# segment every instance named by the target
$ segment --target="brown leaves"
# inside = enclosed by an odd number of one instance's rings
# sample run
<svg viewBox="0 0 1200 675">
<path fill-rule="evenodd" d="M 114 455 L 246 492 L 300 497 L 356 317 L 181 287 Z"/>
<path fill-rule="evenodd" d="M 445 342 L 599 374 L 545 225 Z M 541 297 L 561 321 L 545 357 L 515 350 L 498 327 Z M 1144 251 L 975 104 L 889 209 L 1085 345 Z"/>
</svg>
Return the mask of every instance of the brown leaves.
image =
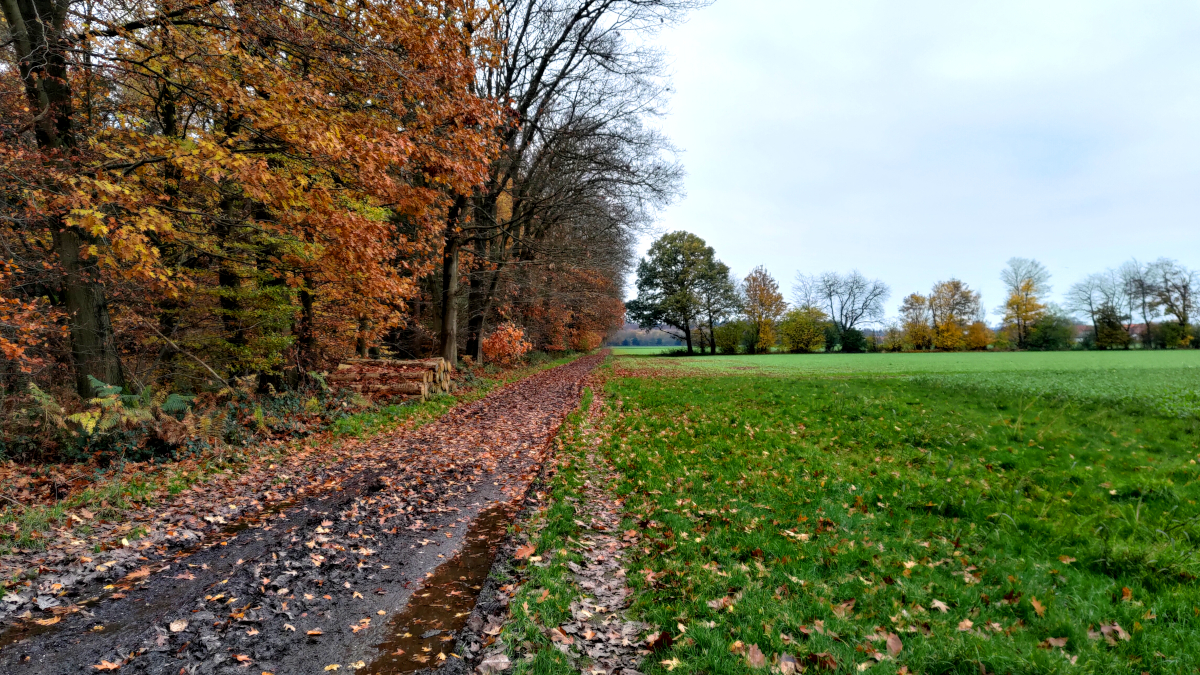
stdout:
<svg viewBox="0 0 1200 675">
<path fill-rule="evenodd" d="M 734 606 L 743 594 L 740 592 L 736 594 L 729 595 L 713 600 L 708 601 L 706 604 L 711 608 L 718 611 Z"/>
<path fill-rule="evenodd" d="M 931 608 L 940 612 L 945 613 L 947 612 L 949 608 L 947 604 L 940 600 L 934 599 L 931 603 Z"/>
<path fill-rule="evenodd" d="M 903 648 L 903 644 L 898 635 L 894 633 L 888 633 L 886 640 L 887 653 L 894 658 L 900 654 Z"/>
<path fill-rule="evenodd" d="M 833 613 L 837 618 L 844 619 L 848 617 L 851 614 L 855 604 L 855 599 L 851 599 L 836 605 L 832 605 L 831 609 Z"/>
<path fill-rule="evenodd" d="M 962 632 L 970 631 L 974 624 L 970 619 L 964 619 L 958 623 L 957 629 Z"/>
<path fill-rule="evenodd" d="M 121 666 L 121 664 L 112 662 L 102 659 L 100 663 L 92 666 L 94 669 L 103 671 L 108 670 L 118 670 Z"/>
<path fill-rule="evenodd" d="M 170 632 L 174 633 L 178 633 L 183 631 L 187 629 L 189 622 L 183 619 L 181 619 L 170 622 L 168 626 Z"/>
<path fill-rule="evenodd" d="M 746 653 L 746 661 L 749 667 L 756 669 L 766 667 L 766 660 L 765 656 L 761 650 L 756 644 L 751 644 Z"/>
<path fill-rule="evenodd" d="M 35 623 L 42 626 L 47 626 L 52 625 L 58 623 L 61 619 L 61 617 L 56 616 L 51 618 L 37 619 L 34 620 L 34 624 Z"/>
<path fill-rule="evenodd" d="M 536 545 L 532 543 L 520 547 L 515 551 L 514 556 L 515 560 L 520 560 L 530 557 L 536 550 Z"/>
<path fill-rule="evenodd" d="M 1098 640 L 1102 638 L 1111 646 L 1115 646 L 1118 639 L 1125 641 L 1131 640 L 1131 635 L 1115 622 L 1108 624 L 1102 624 L 1098 633 L 1089 627 L 1088 634 L 1089 639 Z"/>
</svg>

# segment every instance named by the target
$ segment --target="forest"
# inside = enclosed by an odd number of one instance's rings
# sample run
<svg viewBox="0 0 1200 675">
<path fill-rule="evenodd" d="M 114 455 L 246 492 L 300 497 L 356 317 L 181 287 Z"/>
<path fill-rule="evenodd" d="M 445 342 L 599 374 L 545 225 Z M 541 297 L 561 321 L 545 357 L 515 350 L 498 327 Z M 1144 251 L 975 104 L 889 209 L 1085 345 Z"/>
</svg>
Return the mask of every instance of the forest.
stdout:
<svg viewBox="0 0 1200 675">
<path fill-rule="evenodd" d="M 387 3 L 176 0 L 77 2 L 5 0 L 0 67 L 0 360 L 4 429 L 0 458 L 55 453 L 89 427 L 152 423 L 165 446 L 210 433 L 198 427 L 165 430 L 187 410 L 208 410 L 257 398 L 306 400 L 326 387 L 321 375 L 349 357 L 440 358 L 474 365 L 530 349 L 552 353 L 590 350 L 623 321 L 622 288 L 636 237 L 678 192 L 681 170 L 670 143 L 654 126 L 667 84 L 662 57 L 643 39 L 698 4 L 689 0 L 402 0 Z"/>
</svg>

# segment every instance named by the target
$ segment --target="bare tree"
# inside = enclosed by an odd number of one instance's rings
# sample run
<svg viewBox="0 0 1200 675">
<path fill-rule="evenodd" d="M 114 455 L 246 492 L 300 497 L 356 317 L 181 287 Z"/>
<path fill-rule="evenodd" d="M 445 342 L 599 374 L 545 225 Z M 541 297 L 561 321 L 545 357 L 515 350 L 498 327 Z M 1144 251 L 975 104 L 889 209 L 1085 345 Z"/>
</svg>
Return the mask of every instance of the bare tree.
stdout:
<svg viewBox="0 0 1200 675">
<path fill-rule="evenodd" d="M 826 311 L 840 333 L 864 324 L 880 322 L 885 314 L 884 304 L 890 296 L 890 288 L 882 281 L 868 279 L 855 269 L 848 274 L 828 272 L 817 275 L 798 274 L 793 288 L 794 304 L 798 306 L 815 306 Z"/>
<path fill-rule="evenodd" d="M 1108 280 L 1105 274 L 1090 274 L 1082 280 L 1072 285 L 1066 295 L 1066 309 L 1084 315 L 1093 328 L 1093 332 L 1097 330 L 1097 318 L 1101 309 L 1106 303 L 1105 287 Z"/>
<path fill-rule="evenodd" d="M 1155 300 L 1156 294 L 1150 266 L 1139 262 L 1134 258 L 1119 267 L 1119 273 L 1129 299 L 1130 313 L 1131 317 L 1136 311 L 1141 318 L 1143 325 L 1143 332 L 1141 338 L 1143 346 L 1148 348 L 1152 346 L 1151 336 L 1153 320 L 1160 315 Z"/>
<path fill-rule="evenodd" d="M 561 238 L 598 231 L 611 240 L 609 229 L 618 229 L 622 240 L 646 228 L 654 211 L 676 195 L 681 173 L 667 139 L 644 123 L 655 116 L 669 89 L 660 53 L 647 46 L 646 36 L 683 18 L 689 10 L 705 4 L 705 0 L 500 0 L 494 26 L 499 52 L 486 58 L 477 78 L 477 92 L 504 107 L 507 122 L 498 127 L 500 154 L 492 164 L 485 186 L 475 195 L 462 196 L 469 209 L 468 217 L 447 227 L 445 269 L 456 268 L 459 249 L 467 246 L 477 265 L 470 273 L 467 297 L 467 353 L 481 358 L 481 340 L 497 293 L 507 280 L 523 274 L 532 266 L 549 267 L 561 262 Z M 457 358 L 458 274 L 448 274 L 442 290 L 442 356 Z M 598 246 L 567 246 L 597 254 Z M 589 227 L 577 228 L 578 220 L 589 220 Z M 627 270 L 630 253 L 622 250 Z"/>
<path fill-rule="evenodd" d="M 1049 283 L 1050 273 L 1039 261 L 1015 256 L 1007 261 L 1007 266 L 1001 273 L 1001 278 L 1007 289 L 1006 303 L 1000 309 L 1007 321 L 1016 329 L 1018 348 L 1024 348 L 1032 324 L 1045 314 L 1045 305 L 1040 301 L 1052 290 Z"/>
</svg>

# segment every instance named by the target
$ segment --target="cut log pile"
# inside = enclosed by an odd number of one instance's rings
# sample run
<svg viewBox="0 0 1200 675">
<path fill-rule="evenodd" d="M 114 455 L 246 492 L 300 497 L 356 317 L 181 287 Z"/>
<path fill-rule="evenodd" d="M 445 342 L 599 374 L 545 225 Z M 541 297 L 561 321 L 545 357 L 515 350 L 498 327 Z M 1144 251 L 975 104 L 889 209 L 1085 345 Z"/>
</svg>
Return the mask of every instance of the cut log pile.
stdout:
<svg viewBox="0 0 1200 675">
<path fill-rule="evenodd" d="M 425 399 L 437 393 L 449 393 L 453 390 L 452 367 L 441 357 L 432 359 L 408 360 L 378 359 L 352 359 L 338 365 L 336 372 L 328 376 L 327 381 L 334 390 L 349 389 L 374 400 L 397 398 Z"/>
</svg>

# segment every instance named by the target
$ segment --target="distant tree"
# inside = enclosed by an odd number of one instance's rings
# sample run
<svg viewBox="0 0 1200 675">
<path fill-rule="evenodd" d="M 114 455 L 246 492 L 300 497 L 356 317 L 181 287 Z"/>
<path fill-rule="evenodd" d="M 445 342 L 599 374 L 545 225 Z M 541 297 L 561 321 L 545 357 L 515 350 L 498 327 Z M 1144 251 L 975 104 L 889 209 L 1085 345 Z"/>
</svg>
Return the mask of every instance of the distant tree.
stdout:
<svg viewBox="0 0 1200 675">
<path fill-rule="evenodd" d="M 881 321 L 884 315 L 884 304 L 890 296 L 890 288 L 883 281 L 869 279 L 855 270 L 847 274 L 828 272 L 813 276 L 798 274 L 793 289 L 795 304 L 801 306 L 807 305 L 821 307 L 827 314 L 839 333 L 871 323 Z"/>
<path fill-rule="evenodd" d="M 904 340 L 911 349 L 920 350 L 932 349 L 934 341 L 929 308 L 928 298 L 920 294 L 912 293 L 903 300 L 901 308 L 901 328 L 904 334 Z"/>
<path fill-rule="evenodd" d="M 1055 351 L 1071 349 L 1074 344 L 1075 332 L 1075 321 L 1059 308 L 1050 306 L 1044 316 L 1034 323 L 1027 339 L 1027 347 L 1032 350 L 1045 351 Z"/>
<path fill-rule="evenodd" d="M 775 345 L 776 339 L 775 325 L 788 307 L 778 289 L 778 284 L 762 266 L 758 266 L 743 280 L 743 311 L 755 336 L 754 347 L 755 351 L 767 352 Z"/>
<path fill-rule="evenodd" d="M 880 350 L 887 352 L 899 352 L 904 350 L 904 332 L 901 326 L 895 323 L 891 323 L 885 329 L 883 337 L 880 343 Z"/>
<path fill-rule="evenodd" d="M 1155 307 L 1160 309 L 1164 314 L 1174 316 L 1180 337 L 1175 341 L 1181 346 L 1186 346 L 1190 342 L 1189 329 L 1190 318 L 1197 308 L 1196 288 L 1200 283 L 1196 272 L 1180 265 L 1175 261 L 1163 258 L 1155 262 L 1151 267 Z"/>
<path fill-rule="evenodd" d="M 1030 259 L 1015 257 L 1009 260 L 1001 275 L 1008 294 L 1005 304 L 1001 309 L 1004 314 L 1004 322 L 1012 327 L 1018 348 L 1023 349 L 1031 325 L 1045 314 L 1045 306 L 1041 301 L 1050 291 L 1050 274 L 1040 262 Z"/>
<path fill-rule="evenodd" d="M 715 343 L 720 352 L 726 354 L 736 354 L 748 329 L 746 322 L 739 320 L 727 322 L 715 328 L 714 333 Z"/>
<path fill-rule="evenodd" d="M 844 353 L 862 353 L 868 350 L 868 342 L 866 337 L 863 332 L 855 328 L 851 328 L 841 332 L 841 351 Z"/>
<path fill-rule="evenodd" d="M 1066 309 L 1084 317 L 1092 326 L 1094 332 L 1096 332 L 1098 312 L 1100 308 L 1106 304 L 1104 286 L 1106 281 L 1103 274 L 1091 274 L 1070 287 L 1066 295 Z"/>
<path fill-rule="evenodd" d="M 1096 323 L 1094 335 L 1095 347 L 1102 350 L 1117 348 L 1128 349 L 1132 340 L 1123 321 L 1125 317 L 1121 315 L 1118 309 L 1112 303 L 1105 303 L 1098 310 L 1096 314 Z"/>
<path fill-rule="evenodd" d="M 713 268 L 715 262 L 713 249 L 695 235 L 681 230 L 665 235 L 653 243 L 646 258 L 641 259 L 637 269 L 637 281 L 638 297 L 627 304 L 628 317 L 644 328 L 659 328 L 686 343 L 688 354 L 693 353 L 693 330 L 697 325 L 703 309 L 700 289 L 702 280 Z"/>
<path fill-rule="evenodd" d="M 1119 273 L 1129 299 L 1129 314 L 1132 318 L 1135 314 L 1141 318 L 1143 329 L 1140 336 L 1143 348 L 1153 348 L 1153 320 L 1159 316 L 1159 308 L 1155 301 L 1156 295 L 1152 266 L 1140 263 L 1134 258 L 1119 267 Z"/>
<path fill-rule="evenodd" d="M 932 322 L 935 346 L 939 349 L 954 351 L 965 348 L 967 327 L 982 315 L 980 294 L 973 291 L 963 282 L 957 279 L 951 279 L 935 285 L 928 299 L 929 314 Z"/>
<path fill-rule="evenodd" d="M 968 326 L 966 337 L 966 349 L 976 351 L 986 351 L 993 341 L 995 336 L 992 330 L 982 321 L 975 321 Z"/>
<path fill-rule="evenodd" d="M 716 325 L 736 315 L 741 310 L 742 300 L 736 279 L 732 275 L 728 266 L 718 260 L 714 261 L 701 271 L 698 288 L 700 299 L 702 317 L 706 319 L 709 348 L 715 353 L 715 333 Z"/>
<path fill-rule="evenodd" d="M 780 334 L 785 349 L 789 352 L 807 353 L 821 350 L 825 345 L 825 328 L 828 324 L 828 318 L 822 310 L 816 307 L 806 306 L 791 309 L 785 313 L 780 324 Z"/>
</svg>

